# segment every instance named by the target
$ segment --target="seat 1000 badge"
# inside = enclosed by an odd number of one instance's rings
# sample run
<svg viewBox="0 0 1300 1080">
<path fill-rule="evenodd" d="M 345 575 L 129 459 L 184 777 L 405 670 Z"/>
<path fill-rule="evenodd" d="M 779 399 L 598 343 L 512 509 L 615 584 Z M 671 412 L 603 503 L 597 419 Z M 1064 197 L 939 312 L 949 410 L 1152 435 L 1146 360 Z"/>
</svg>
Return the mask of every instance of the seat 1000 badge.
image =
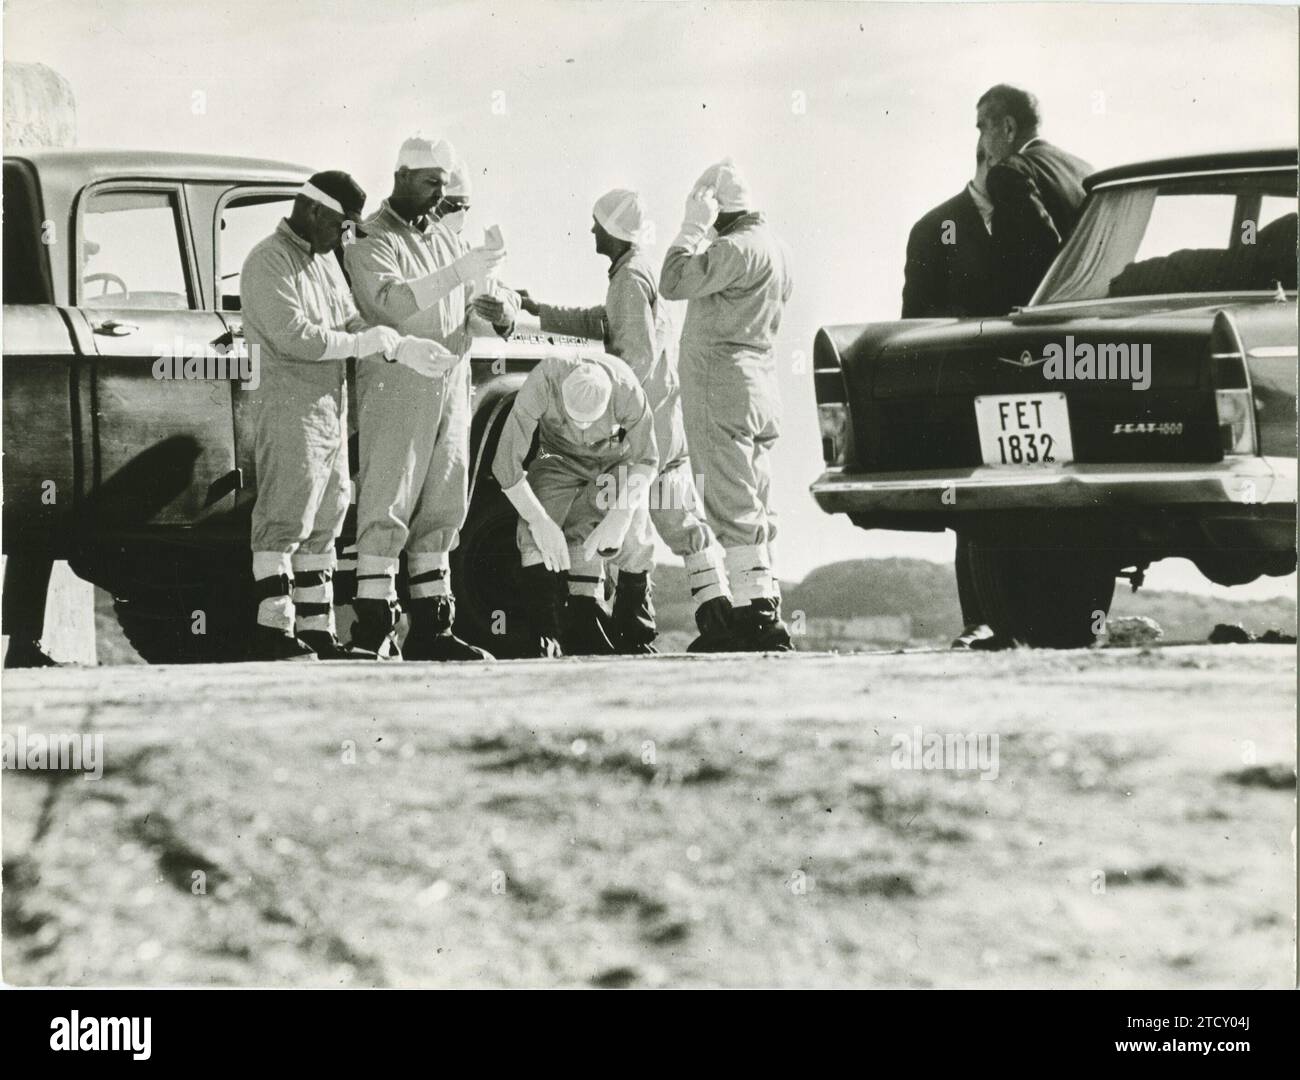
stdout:
<svg viewBox="0 0 1300 1080">
<path fill-rule="evenodd" d="M 1115 423 L 1112 433 L 1116 435 L 1127 434 L 1181 435 L 1183 431 L 1183 422 L 1129 422 L 1129 423 Z"/>
</svg>

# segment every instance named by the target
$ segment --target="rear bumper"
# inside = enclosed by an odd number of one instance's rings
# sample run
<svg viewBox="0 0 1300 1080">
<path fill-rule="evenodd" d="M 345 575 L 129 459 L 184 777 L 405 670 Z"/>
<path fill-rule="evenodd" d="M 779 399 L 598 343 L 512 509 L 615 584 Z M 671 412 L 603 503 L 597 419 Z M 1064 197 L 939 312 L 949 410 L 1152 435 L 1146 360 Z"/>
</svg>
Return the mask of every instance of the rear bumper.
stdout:
<svg viewBox="0 0 1300 1080">
<path fill-rule="evenodd" d="M 810 487 L 819 506 L 828 513 L 848 513 L 856 519 L 876 514 L 889 519 L 888 527 L 906 528 L 906 516 L 915 514 L 918 528 L 943 527 L 942 518 L 985 512 L 1018 511 L 1182 508 L 1269 509 L 1268 516 L 1293 517 L 1297 491 L 1297 464 L 1293 458 L 1243 457 L 1212 464 L 1067 465 L 1051 471 L 986 467 L 877 474 L 847 473 L 837 468 L 826 471 Z"/>
</svg>

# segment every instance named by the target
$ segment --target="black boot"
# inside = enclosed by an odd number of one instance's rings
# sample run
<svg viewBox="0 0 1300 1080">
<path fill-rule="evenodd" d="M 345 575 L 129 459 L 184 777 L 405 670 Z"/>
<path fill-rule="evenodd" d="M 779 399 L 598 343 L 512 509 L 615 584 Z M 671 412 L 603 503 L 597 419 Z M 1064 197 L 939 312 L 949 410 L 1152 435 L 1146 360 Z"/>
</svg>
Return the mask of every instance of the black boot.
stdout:
<svg viewBox="0 0 1300 1080">
<path fill-rule="evenodd" d="M 605 625 L 605 614 L 594 597 L 569 595 L 566 603 L 563 629 L 562 644 L 565 655 L 587 655 L 602 656 L 615 655 L 617 651 L 607 632 Z"/>
<path fill-rule="evenodd" d="M 319 630 L 304 630 L 297 633 L 298 640 L 310 647 L 320 660 L 374 660 L 379 658 L 375 652 L 362 648 L 355 644 L 342 644 L 332 632 Z"/>
<path fill-rule="evenodd" d="M 700 636 L 687 648 L 689 653 L 708 653 L 742 651 L 745 647 L 733 627 L 733 609 L 730 600 L 725 596 L 719 596 L 705 602 L 696 610 L 695 617 Z"/>
<path fill-rule="evenodd" d="M 613 611 L 613 626 L 617 651 L 622 654 L 654 654 L 658 651 L 653 644 L 657 631 L 654 608 L 652 599 L 653 587 L 647 572 L 636 573 L 620 572 L 617 579 Z"/>
<path fill-rule="evenodd" d="M 293 635 L 277 629 L 257 624 L 249 648 L 248 659 L 255 661 L 314 661 L 319 658 L 310 646 Z"/>
<path fill-rule="evenodd" d="M 5 654 L 3 665 L 6 669 L 62 666 L 42 649 L 39 641 L 14 638 L 10 642 Z"/>
<path fill-rule="evenodd" d="M 560 617 L 563 583 L 559 574 L 549 570 L 541 563 L 522 568 L 521 577 L 523 583 L 525 616 L 530 632 L 529 636 L 534 647 L 533 656 L 551 658 L 564 655 L 560 645 Z"/>
<path fill-rule="evenodd" d="M 761 652 L 768 651 L 795 651 L 787 628 L 780 617 L 778 600 L 767 598 L 759 598 L 747 605 L 739 606 L 733 609 L 733 622 L 743 651 Z"/>
<path fill-rule="evenodd" d="M 495 659 L 491 654 L 456 637 L 451 629 L 455 614 L 454 599 L 448 596 L 412 598 L 407 605 L 411 626 L 403 647 L 403 658 L 408 661 L 470 661 Z"/>
<path fill-rule="evenodd" d="M 352 629 L 351 646 L 382 660 L 399 660 L 403 657 L 395 638 L 398 616 L 396 602 L 381 599 L 357 598 L 352 601 L 356 619 Z"/>
</svg>

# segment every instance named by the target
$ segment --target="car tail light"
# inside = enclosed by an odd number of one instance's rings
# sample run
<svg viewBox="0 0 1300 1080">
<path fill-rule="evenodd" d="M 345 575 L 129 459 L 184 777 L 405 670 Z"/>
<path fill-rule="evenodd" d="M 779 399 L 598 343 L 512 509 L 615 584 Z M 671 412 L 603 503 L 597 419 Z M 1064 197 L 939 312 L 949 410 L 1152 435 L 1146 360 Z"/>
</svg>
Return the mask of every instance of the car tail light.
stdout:
<svg viewBox="0 0 1300 1080">
<path fill-rule="evenodd" d="M 818 409 L 823 458 L 827 464 L 843 464 L 848 437 L 849 413 L 847 405 L 841 402 L 819 404 Z"/>
<path fill-rule="evenodd" d="M 1257 451 L 1255 429 L 1255 414 L 1251 391 L 1247 389 L 1216 390 L 1216 405 L 1221 445 L 1224 455 L 1254 455 Z"/>
<path fill-rule="evenodd" d="M 1256 423 L 1253 396 L 1242 343 L 1233 323 L 1224 312 L 1218 312 L 1210 334 L 1211 363 L 1221 448 L 1224 455 L 1252 455 L 1257 454 Z"/>
</svg>

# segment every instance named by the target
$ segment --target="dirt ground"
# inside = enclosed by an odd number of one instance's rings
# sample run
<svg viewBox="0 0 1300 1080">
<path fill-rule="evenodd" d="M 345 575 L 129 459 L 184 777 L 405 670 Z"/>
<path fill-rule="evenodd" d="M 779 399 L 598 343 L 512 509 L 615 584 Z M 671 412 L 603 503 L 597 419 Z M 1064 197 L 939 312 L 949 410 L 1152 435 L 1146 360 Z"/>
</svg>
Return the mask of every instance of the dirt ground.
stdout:
<svg viewBox="0 0 1300 1080">
<path fill-rule="evenodd" d="M 21 985 L 534 986 L 1285 987 L 1294 985 L 1295 649 L 1284 646 L 1195 646 L 1149 650 L 554 661 L 483 665 L 259 665 L 6 672 L 3 683 L 4 736 L 82 732 L 103 735 L 103 778 L 48 771 L 3 771 L 4 981 Z M 970 733 L 998 736 L 997 756 L 980 769 L 896 768 L 900 740 Z"/>
</svg>

